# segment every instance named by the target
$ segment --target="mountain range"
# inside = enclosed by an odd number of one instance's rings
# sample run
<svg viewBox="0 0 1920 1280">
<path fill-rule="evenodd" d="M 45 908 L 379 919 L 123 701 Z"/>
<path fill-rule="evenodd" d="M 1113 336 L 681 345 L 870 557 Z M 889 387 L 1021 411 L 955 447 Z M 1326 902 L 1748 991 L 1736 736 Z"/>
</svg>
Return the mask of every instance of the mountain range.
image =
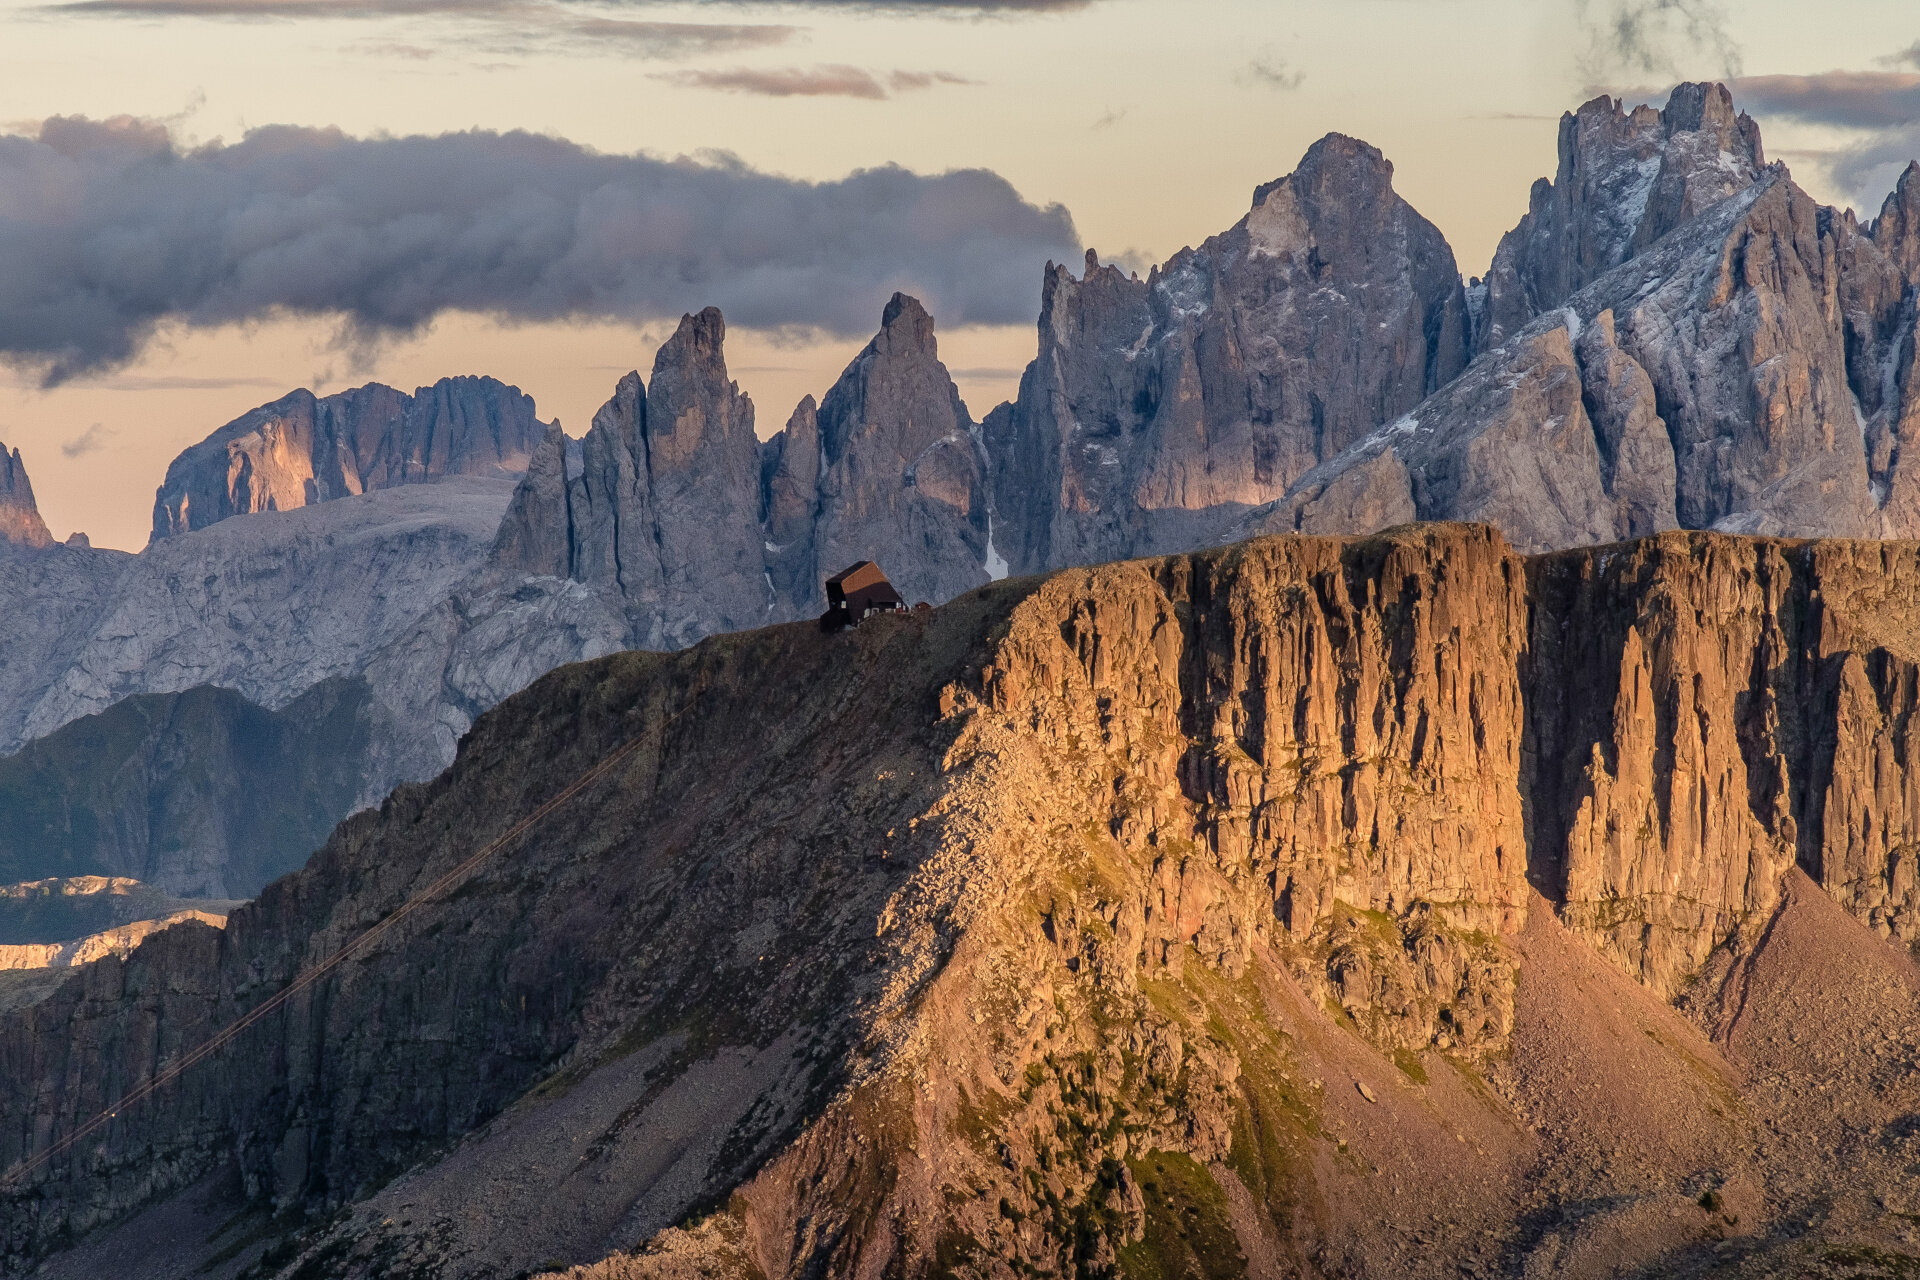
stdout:
<svg viewBox="0 0 1920 1280">
<path fill-rule="evenodd" d="M 47 1276 L 505 1277 L 1100 1276 L 1890 1276 L 1920 1273 L 1920 775 L 1908 742 L 1920 693 L 1920 505 L 1902 446 L 1919 421 L 1920 165 L 1868 223 L 1808 198 L 1720 85 L 1681 85 L 1661 110 L 1597 98 L 1561 120 L 1558 164 L 1481 279 L 1463 279 L 1443 235 L 1397 194 L 1380 151 L 1331 134 L 1231 227 L 1139 277 L 1089 256 L 1043 277 L 1036 353 L 1013 400 L 975 419 L 939 358 L 933 316 L 902 294 L 837 382 L 766 437 L 727 367 L 721 314 L 693 313 L 576 437 L 488 378 L 288 396 L 223 426 L 168 467 L 140 555 L 52 542 L 18 452 L 1 451 L 0 798 L 0 926 L 39 946 L 47 919 L 129 924 L 121 903 L 79 905 L 97 883 L 183 923 L 67 949 L 97 961 L 0 979 L 0 1266 Z M 827 573 L 875 558 L 917 610 L 832 636 L 811 625 Z M 214 1035 L 223 1050 L 94 1129 L 81 1129 Z"/>
</svg>

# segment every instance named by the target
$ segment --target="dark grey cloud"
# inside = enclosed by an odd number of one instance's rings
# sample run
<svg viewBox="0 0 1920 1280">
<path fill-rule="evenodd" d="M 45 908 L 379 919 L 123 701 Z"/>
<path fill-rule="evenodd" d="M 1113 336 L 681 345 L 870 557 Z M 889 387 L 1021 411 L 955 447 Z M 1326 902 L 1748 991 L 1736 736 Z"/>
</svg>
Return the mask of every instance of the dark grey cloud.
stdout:
<svg viewBox="0 0 1920 1280">
<path fill-rule="evenodd" d="M 63 442 L 60 446 L 61 453 L 70 460 L 75 459 L 105 447 L 116 433 L 99 422 L 95 422 L 80 434 Z"/>
<path fill-rule="evenodd" d="M 1723 78 L 1739 74 L 1741 53 L 1725 8 L 1715 0 L 1574 0 L 1574 12 L 1580 35 L 1578 70 L 1589 87 L 1642 82 L 1651 79 Z"/>
<path fill-rule="evenodd" d="M 1836 71 L 1807 75 L 1774 75 L 1737 78 L 1728 83 L 1741 106 L 1750 112 L 1794 119 L 1804 122 L 1863 129 L 1879 129 L 1920 120 L 1920 72 L 1884 71 Z"/>
<path fill-rule="evenodd" d="M 788 24 L 661 21 L 606 16 L 549 0 L 72 0 L 49 7 L 58 13 L 151 18 L 196 18 L 256 21 L 297 18 L 322 19 L 409 16 L 453 16 L 474 20 L 481 43 L 521 50 L 542 44 L 590 47 L 636 57 L 669 60 L 769 47 L 793 41 L 800 29 Z M 389 45 L 385 51 L 410 51 L 415 56 L 429 56 L 432 51 L 415 46 Z"/>
<path fill-rule="evenodd" d="M 1275 58 L 1254 58 L 1241 69 L 1240 78 L 1243 83 L 1259 87 L 1289 91 L 1299 88 L 1304 80 L 1304 73 L 1291 69 L 1285 61 Z"/>
<path fill-rule="evenodd" d="M 485 18 L 555 9 L 550 5 L 531 5 L 518 0 L 56 0 L 42 8 L 58 13 L 121 16 L 229 18 L 268 20 L 387 17 L 429 15 L 461 15 Z M 712 8 L 743 13 L 773 7 L 795 10 L 848 10 L 880 13 L 1013 16 L 1083 9 L 1095 0 L 707 0 Z M 617 4 L 641 10 L 663 0 L 613 0 Z M 661 26 L 739 25 L 678 23 Z"/>
<path fill-rule="evenodd" d="M 819 184 L 762 173 L 729 156 L 699 161 L 596 153 L 564 140 L 515 132 L 357 139 L 336 131 L 287 127 L 258 128 L 236 143 L 187 148 L 151 121 L 50 118 L 34 137 L 0 135 L 0 358 L 54 381 L 128 361 L 162 320 L 209 326 L 286 314 L 339 317 L 349 338 L 369 342 L 412 331 L 450 309 L 530 322 L 580 318 L 656 321 L 712 303 L 749 328 L 812 328 L 851 338 L 866 332 L 895 288 L 918 293 L 946 324 L 1031 322 L 1040 265 L 1077 255 L 1080 241 L 1065 209 L 1031 205 L 994 172 L 968 169 L 929 177 L 888 165 Z"/>
<path fill-rule="evenodd" d="M 834 64 L 811 67 L 696 69 L 657 74 L 654 78 L 685 87 L 776 97 L 844 97 L 883 101 L 896 93 L 930 89 L 938 84 L 963 85 L 975 83 L 948 72 L 896 71 L 881 73 L 850 65 Z"/>
</svg>

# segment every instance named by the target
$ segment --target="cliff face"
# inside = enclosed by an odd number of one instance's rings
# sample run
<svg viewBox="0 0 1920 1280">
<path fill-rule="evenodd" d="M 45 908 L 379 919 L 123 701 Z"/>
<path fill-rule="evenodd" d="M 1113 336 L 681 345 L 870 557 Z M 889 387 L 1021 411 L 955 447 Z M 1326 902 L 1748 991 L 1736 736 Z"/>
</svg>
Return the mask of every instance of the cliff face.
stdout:
<svg viewBox="0 0 1920 1280">
<path fill-rule="evenodd" d="M 1461 1259 L 1489 1269 L 1674 1261 L 1730 1232 L 1808 1234 L 1809 1197 L 1887 1194 L 1907 1156 L 1862 1139 L 1902 1114 L 1920 971 L 1872 935 L 1912 934 L 1911 612 L 1920 548 L 1681 535 L 1527 560 L 1489 529 L 1426 525 L 1359 540 L 1285 538 L 986 587 L 933 614 L 885 618 L 836 638 L 801 625 L 715 638 L 679 655 L 622 655 L 556 673 L 480 720 L 451 772 L 343 825 L 312 863 L 212 930 L 180 926 L 0 1016 L 0 1157 L 36 1150 L 412 896 L 622 742 L 640 744 L 622 766 L 196 1072 L 4 1193 L 8 1250 L 27 1256 L 190 1184 L 223 1222 L 244 1202 L 296 1212 L 210 1263 L 219 1242 L 147 1259 L 155 1275 L 263 1264 L 268 1274 L 486 1276 L 643 1246 L 595 1275 L 985 1273 L 1016 1262 L 1077 1276 L 1239 1257 L 1231 1274 L 1454 1274 Z M 1804 1037 L 1853 1037 L 1877 1044 L 1818 1135 L 1796 1138 Z M 1822 973 L 1873 993 L 1857 1017 L 1782 991 L 1776 952 L 1823 938 Z M 99 1266 L 112 1231 L 67 1257 Z M 1685 986 L 1694 1024 L 1662 1003 Z"/>
<path fill-rule="evenodd" d="M 241 514 L 289 510 L 369 491 L 457 476 L 510 476 L 520 474 L 543 431 L 530 397 L 490 378 L 447 378 L 410 396 L 376 383 L 321 398 L 303 389 L 236 419 L 174 459 L 156 496 L 152 537 L 155 542 Z"/>
<path fill-rule="evenodd" d="M 362 681 L 339 678 L 321 683 L 277 712 L 258 707 L 230 690 L 200 687 L 181 693 L 141 695 L 122 700 L 103 713 L 73 722 L 0 761 L 0 882 L 79 876 L 125 876 L 177 897 L 228 899 L 246 897 L 302 863 L 360 798 L 369 761 L 369 690 Z"/>
<path fill-rule="evenodd" d="M 1664 110 L 1642 105 L 1627 113 L 1616 99 L 1600 97 L 1561 118 L 1556 178 L 1535 183 L 1527 216 L 1503 238 L 1480 293 L 1481 312 L 1475 334 L 1477 351 L 1499 346 L 1535 316 L 1554 307 L 1691 219 L 1758 180 L 1767 165 L 1757 125 L 1743 113 L 1736 114 L 1730 93 L 1722 85 L 1688 84 L 1677 87 Z"/>
<path fill-rule="evenodd" d="M 1084 280 L 1050 268 L 1043 289 L 1039 352 L 1011 409 L 987 421 L 997 546 L 1016 572 L 1201 546 L 1224 514 L 1278 499 L 1301 475 L 1380 424 L 1400 416 L 1461 371 L 1469 353 L 1465 295 L 1442 234 L 1391 189 L 1392 167 L 1375 148 L 1331 134 L 1309 150 L 1294 173 L 1257 190 L 1251 213 L 1232 229 L 1176 256 L 1142 282 L 1089 258 Z"/>
<path fill-rule="evenodd" d="M 20 452 L 16 449 L 10 453 L 0 444 L 0 541 L 31 547 L 51 546 L 52 538 L 39 513 Z"/>
</svg>

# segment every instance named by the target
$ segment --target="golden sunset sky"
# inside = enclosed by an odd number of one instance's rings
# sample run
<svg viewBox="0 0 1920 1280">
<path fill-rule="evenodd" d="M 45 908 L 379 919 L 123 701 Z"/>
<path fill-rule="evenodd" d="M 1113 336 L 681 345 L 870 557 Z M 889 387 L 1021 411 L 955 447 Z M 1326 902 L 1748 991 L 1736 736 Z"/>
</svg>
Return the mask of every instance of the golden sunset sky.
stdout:
<svg viewBox="0 0 1920 1280">
<path fill-rule="evenodd" d="M 594 3 L 589 0 L 107 0 L 66 6 L 0 4 L 0 131 L 33 139 L 49 117 L 133 118 L 162 126 L 177 151 L 234 143 L 264 125 L 331 127 L 357 138 L 521 129 L 613 156 L 679 157 L 819 183 L 890 163 L 928 176 L 956 169 L 991 169 L 1033 206 L 1064 205 L 1079 243 L 1140 269 L 1233 224 L 1258 184 L 1286 174 L 1314 139 L 1335 130 L 1373 142 L 1395 163 L 1397 190 L 1448 235 L 1466 275 L 1483 272 L 1499 237 L 1525 210 L 1530 183 L 1553 172 L 1557 117 L 1599 91 L 1654 95 L 1679 78 L 1728 79 L 1801 183 L 1820 199 L 1876 209 L 1920 117 L 1920 14 L 1909 0 L 1764 0 L 1716 5 L 1700 0 L 1107 0 L 997 11 L 833 3 Z M 242 412 L 302 384 L 324 393 L 375 379 L 410 389 L 451 373 L 487 373 L 520 386 L 577 435 L 625 369 L 646 369 L 676 315 L 715 300 L 697 283 L 622 314 L 530 320 L 496 312 L 443 310 L 416 332 L 355 341 L 334 316 L 262 308 L 238 321 L 196 324 L 166 315 L 131 351 L 44 388 L 41 366 L 20 356 L 0 370 L 0 441 L 21 449 L 55 536 L 85 529 L 98 545 L 143 546 L 155 485 L 176 452 Z M 821 394 L 865 339 L 801 325 L 753 329 L 733 323 L 729 364 L 756 404 L 761 435 L 779 428 L 802 393 Z M 1039 262 L 1018 264 L 1028 294 L 1003 308 L 1017 323 L 945 325 L 941 349 L 976 417 L 1010 394 L 1033 349 Z M 0 334 L 6 331 L 8 256 L 9 217 L 24 225 L 51 208 L 30 148 L 0 173 Z"/>
</svg>

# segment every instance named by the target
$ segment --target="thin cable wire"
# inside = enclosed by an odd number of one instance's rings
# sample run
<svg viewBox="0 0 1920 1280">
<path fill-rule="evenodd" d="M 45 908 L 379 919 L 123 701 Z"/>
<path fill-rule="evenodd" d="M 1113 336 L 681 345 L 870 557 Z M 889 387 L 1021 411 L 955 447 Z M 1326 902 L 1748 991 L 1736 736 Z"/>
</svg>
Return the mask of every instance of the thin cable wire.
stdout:
<svg viewBox="0 0 1920 1280">
<path fill-rule="evenodd" d="M 434 900 L 630 757 L 647 738 L 638 736 L 621 746 L 492 841 L 341 948 L 335 954 L 171 1064 L 166 1069 L 87 1122 L 41 1152 L 14 1166 L 0 1180 L 0 1189 L 14 1190 L 20 1179 L 71 1148 L 112 1121 L 120 1111 L 142 1101 L 226 1047 L 252 1026 L 280 1009 L 354 955 L 361 952 L 420 907 Z M 691 705 L 669 719 L 678 719 Z"/>
</svg>

